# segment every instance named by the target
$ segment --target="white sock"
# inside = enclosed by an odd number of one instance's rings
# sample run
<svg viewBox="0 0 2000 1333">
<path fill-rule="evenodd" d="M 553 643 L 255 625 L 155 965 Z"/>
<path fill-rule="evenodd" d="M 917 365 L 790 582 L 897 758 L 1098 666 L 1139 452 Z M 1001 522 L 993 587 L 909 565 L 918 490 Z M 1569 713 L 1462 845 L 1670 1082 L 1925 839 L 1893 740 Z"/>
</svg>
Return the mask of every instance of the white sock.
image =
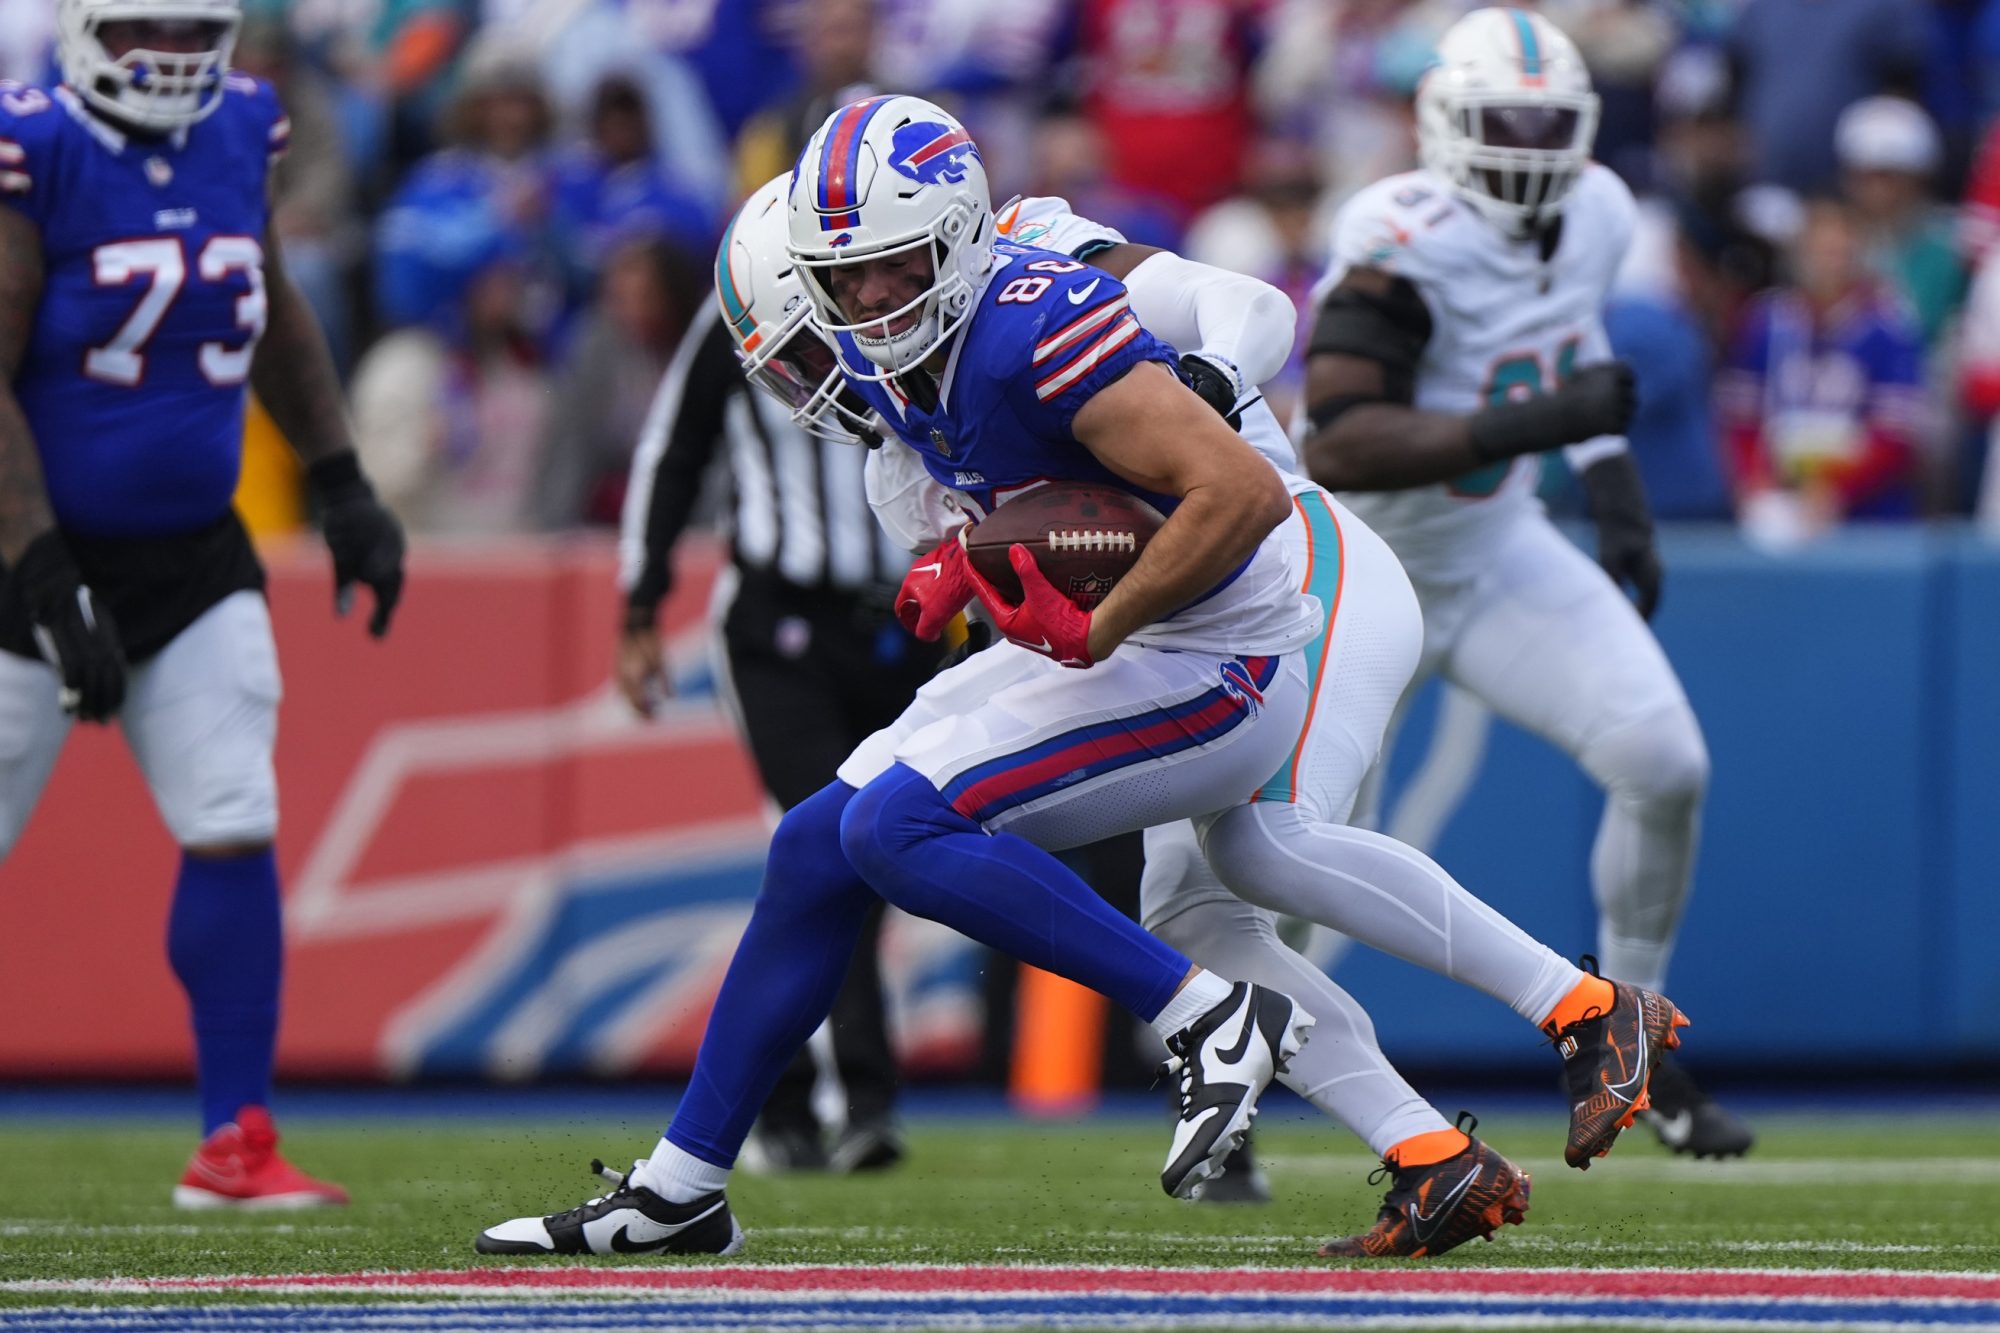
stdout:
<svg viewBox="0 0 2000 1333">
<path fill-rule="evenodd" d="M 1163 1040 L 1191 1024 L 1210 1009 L 1228 999 L 1232 989 L 1232 983 L 1202 968 L 1185 983 L 1151 1022 L 1153 1029 Z"/>
<path fill-rule="evenodd" d="M 645 1187 L 672 1203 L 685 1203 L 725 1188 L 730 1175 L 729 1168 L 719 1167 L 692 1155 L 662 1137 L 650 1158 L 636 1163 L 628 1183 Z"/>
</svg>

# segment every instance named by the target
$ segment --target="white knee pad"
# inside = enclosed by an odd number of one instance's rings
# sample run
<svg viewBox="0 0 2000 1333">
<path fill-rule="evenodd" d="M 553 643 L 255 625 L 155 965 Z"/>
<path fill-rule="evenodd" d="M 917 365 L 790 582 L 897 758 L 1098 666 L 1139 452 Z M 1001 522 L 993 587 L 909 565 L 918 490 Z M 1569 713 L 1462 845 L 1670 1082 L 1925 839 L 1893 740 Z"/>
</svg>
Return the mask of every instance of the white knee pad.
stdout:
<svg viewBox="0 0 2000 1333">
<path fill-rule="evenodd" d="M 0 652 L 0 859 L 11 853 L 51 773 L 69 729 L 71 719 L 59 708 L 59 684 L 55 672 L 43 663 Z"/>
<path fill-rule="evenodd" d="M 1709 755 L 1698 723 L 1687 704 L 1677 701 L 1592 737 L 1578 757 L 1583 767 L 1613 798 L 1649 804 L 1698 806 L 1705 793 L 1710 771 Z"/>
<path fill-rule="evenodd" d="M 155 657 L 134 670 L 121 722 L 162 818 L 178 844 L 188 847 L 271 840 L 278 824 L 273 754 L 281 686 L 266 603 L 256 592 L 238 592 L 208 610 Z"/>
</svg>

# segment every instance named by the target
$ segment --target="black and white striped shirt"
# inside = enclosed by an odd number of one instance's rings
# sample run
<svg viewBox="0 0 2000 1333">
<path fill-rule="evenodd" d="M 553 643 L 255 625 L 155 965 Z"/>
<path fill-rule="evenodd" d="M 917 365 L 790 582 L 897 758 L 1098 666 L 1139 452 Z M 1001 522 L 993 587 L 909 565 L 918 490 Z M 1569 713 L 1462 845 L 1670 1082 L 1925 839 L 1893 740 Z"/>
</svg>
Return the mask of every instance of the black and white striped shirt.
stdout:
<svg viewBox="0 0 2000 1333">
<path fill-rule="evenodd" d="M 720 444 L 727 442 L 734 497 L 730 531 L 733 558 L 739 566 L 762 571 L 804 588 L 894 591 L 910 558 L 884 534 L 869 508 L 864 487 L 865 450 L 860 446 L 818 439 L 794 425 L 782 407 L 750 386 L 739 367 L 727 329 L 714 305 L 705 302 L 671 362 L 649 412 L 633 462 L 621 527 L 620 582 L 632 609 L 650 612 L 671 588 L 673 549 L 690 521 L 705 474 Z"/>
</svg>

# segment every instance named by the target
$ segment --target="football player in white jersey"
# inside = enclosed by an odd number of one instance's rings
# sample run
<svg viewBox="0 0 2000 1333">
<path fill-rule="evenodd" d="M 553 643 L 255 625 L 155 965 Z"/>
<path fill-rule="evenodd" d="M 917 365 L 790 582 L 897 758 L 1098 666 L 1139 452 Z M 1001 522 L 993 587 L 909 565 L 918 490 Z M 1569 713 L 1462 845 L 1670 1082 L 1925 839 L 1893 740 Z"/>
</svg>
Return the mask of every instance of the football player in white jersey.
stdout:
<svg viewBox="0 0 2000 1333">
<path fill-rule="evenodd" d="M 1709 763 L 1704 740 L 1681 685 L 1645 622 L 1659 598 L 1660 569 L 1641 483 L 1622 437 L 1635 403 L 1631 370 L 1611 357 L 1601 311 L 1634 229 L 1632 195 L 1611 171 L 1589 160 L 1599 105 L 1576 47 L 1543 16 L 1519 9 L 1485 8 L 1466 15 L 1445 34 L 1417 95 L 1421 169 L 1374 183 L 1342 207 L 1307 354 L 1307 424 L 1300 452 L 1313 478 L 1336 492 L 1393 546 L 1417 589 L 1426 627 L 1419 681 L 1435 672 L 1573 756 L 1607 794 L 1590 868 L 1600 916 L 1598 955 L 1607 976 L 1647 989 L 1661 988 L 1690 882 Z M 1669 1062 L 1652 1084 L 1652 1128 L 1675 1151 L 1722 1156 L 1746 1151 L 1752 1134 Z M 1599 567 L 1554 529 L 1535 494 L 1542 452 L 1560 448 L 1580 480 L 1599 530 Z"/>
<path fill-rule="evenodd" d="M 1369 1017 L 1349 995 L 1277 937 L 1273 912 L 1255 905 L 1261 879 L 1292 881 L 1301 912 L 1419 963 L 1447 971 L 1440 957 L 1383 928 L 1383 917 L 1424 918 L 1423 931 L 1463 957 L 1463 976 L 1537 1018 L 1579 974 L 1480 905 L 1433 865 L 1372 832 L 1329 829 L 1344 818 L 1417 657 L 1422 625 L 1408 583 L 1387 547 L 1319 487 L 1291 475 L 1296 516 L 1280 530 L 1304 588 L 1333 609 L 1333 625 L 1314 652 L 1317 705 L 1293 759 L 1259 792 L 1261 837 L 1210 829 L 1245 896 L 1232 893 L 1206 859 L 1194 826 L 1185 820 L 1148 830 L 1142 917 L 1147 928 L 1205 965 L 1294 993 L 1321 1022 L 1321 1039 L 1295 1055 L 1283 1080 L 1389 1161 L 1397 1181 L 1373 1230 L 1324 1246 L 1322 1254 L 1373 1257 L 1435 1255 L 1521 1215 L 1527 1179 L 1491 1149 L 1453 1128 L 1399 1076 L 1377 1046 Z M 1126 284 L 1134 312 L 1148 329 L 1193 350 L 1180 360 L 1220 415 L 1241 417 L 1241 432 L 1283 474 L 1297 471 L 1289 441 L 1266 406 L 1242 390 L 1275 374 L 1287 358 L 1294 318 L 1289 300 L 1266 284 L 1124 241 L 1117 232 L 1074 214 L 1060 198 L 1018 200 L 997 213 L 998 230 L 1101 266 Z M 906 446 L 844 395 L 821 343 L 785 312 L 797 298 L 775 213 L 781 181 L 747 202 L 722 259 L 745 306 L 737 336 L 753 381 L 796 409 L 803 424 L 829 436 L 880 444 L 869 459 L 870 495 L 885 529 L 911 551 L 924 550 L 963 527 L 967 514 Z M 1467 1187 L 1452 1209 L 1412 1218 L 1407 1206 L 1437 1176 Z M 1002 645 L 990 665 L 1034 673 L 1048 664 Z M 1299 855 L 1273 868 L 1265 848 L 1288 848 Z M 1411 897 L 1426 898 L 1426 910 L 1407 910 Z M 1302 873 L 1298 856 L 1322 863 Z"/>
</svg>

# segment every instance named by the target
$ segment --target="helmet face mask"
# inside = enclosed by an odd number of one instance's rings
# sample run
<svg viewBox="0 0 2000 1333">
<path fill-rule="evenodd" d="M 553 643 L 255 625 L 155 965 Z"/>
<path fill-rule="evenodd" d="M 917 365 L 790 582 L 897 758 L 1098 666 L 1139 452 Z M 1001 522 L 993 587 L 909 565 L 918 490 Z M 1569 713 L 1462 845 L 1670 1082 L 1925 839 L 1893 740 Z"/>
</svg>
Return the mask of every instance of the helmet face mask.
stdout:
<svg viewBox="0 0 2000 1333">
<path fill-rule="evenodd" d="M 1600 104 L 1574 45 L 1543 17 L 1514 10 L 1481 9 L 1463 18 L 1440 40 L 1439 63 L 1426 73 L 1418 93 L 1418 134 L 1424 165 L 1447 179 L 1460 197 L 1510 234 L 1526 235 L 1557 215 L 1589 160 Z"/>
<path fill-rule="evenodd" d="M 811 322 L 812 303 L 799 273 L 786 252 L 785 198 L 790 177 L 779 177 L 752 194 L 726 229 L 716 262 L 716 295 L 745 373 L 754 386 L 784 405 L 795 423 L 814 436 L 844 443 L 861 443 L 880 436 L 871 411 L 845 382 L 834 347 Z"/>
<path fill-rule="evenodd" d="M 847 334 L 878 373 L 848 370 L 855 377 L 882 380 L 917 367 L 945 347 L 967 317 L 993 258 L 993 213 L 982 161 L 963 126 L 937 106 L 912 96 L 870 97 L 837 110 L 810 140 L 790 181 L 788 253 L 801 270 L 819 327 L 829 334 Z M 863 264 L 900 256 L 930 261 L 929 282 L 898 308 L 857 319 L 835 295 L 841 279 Z"/>
<path fill-rule="evenodd" d="M 239 0 L 57 0 L 58 54 L 65 82 L 96 111 L 124 125 L 144 132 L 165 133 L 191 126 L 211 114 L 220 103 L 242 17 Z"/>
</svg>

